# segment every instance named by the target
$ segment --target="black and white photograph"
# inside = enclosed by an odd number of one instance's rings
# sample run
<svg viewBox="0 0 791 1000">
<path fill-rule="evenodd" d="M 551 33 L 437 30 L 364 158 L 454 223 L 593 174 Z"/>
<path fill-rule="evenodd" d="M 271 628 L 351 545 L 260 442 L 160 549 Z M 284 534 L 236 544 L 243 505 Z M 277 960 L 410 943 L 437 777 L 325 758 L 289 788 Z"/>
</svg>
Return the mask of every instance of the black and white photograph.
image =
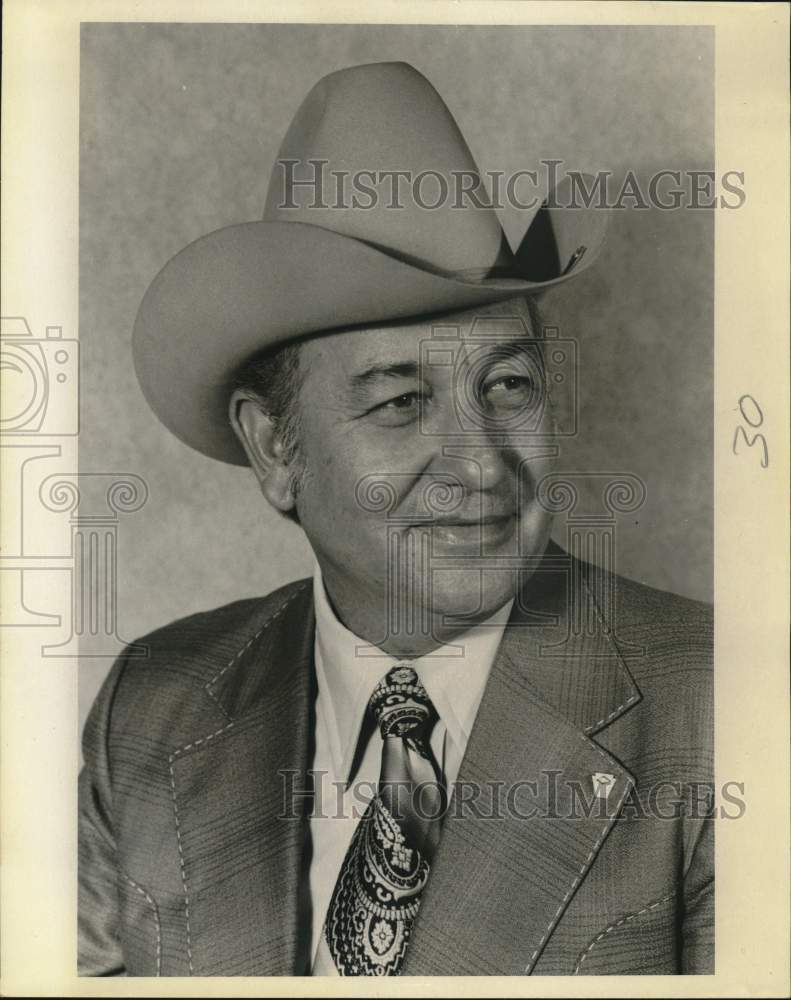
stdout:
<svg viewBox="0 0 791 1000">
<path fill-rule="evenodd" d="M 778 295 L 757 239 L 727 271 L 717 242 L 767 195 L 745 158 L 723 154 L 722 30 L 713 22 L 657 17 L 603 18 L 538 17 L 529 23 L 457 17 L 434 23 L 299 18 L 151 17 L 85 18 L 72 24 L 76 79 L 72 186 L 73 324 L 3 295 L 2 372 L 13 390 L 3 410 L 4 471 L 18 482 L 4 527 L 4 625 L 71 689 L 67 840 L 74 908 L 67 936 L 73 982 L 107 996 L 122 977 L 232 977 L 264 977 L 313 993 L 340 977 L 611 977 L 615 995 L 682 995 L 679 976 L 716 984 L 725 974 L 770 977 L 789 914 L 777 898 L 764 960 L 735 948 L 739 905 L 730 876 L 772 813 L 741 752 L 787 787 L 779 612 L 769 602 L 788 581 L 767 558 L 763 642 L 761 590 L 724 597 L 735 540 L 745 579 L 760 580 L 763 557 L 749 532 L 787 526 L 785 401 L 763 392 L 765 360 L 742 328 L 744 363 L 724 375 L 728 292 L 750 300 L 757 329 Z M 761 735 L 754 724 L 773 689 L 775 718 Z M 756 742 L 750 751 L 738 736 L 739 704 Z M 774 643 L 763 670 L 743 658 Z"/>
</svg>

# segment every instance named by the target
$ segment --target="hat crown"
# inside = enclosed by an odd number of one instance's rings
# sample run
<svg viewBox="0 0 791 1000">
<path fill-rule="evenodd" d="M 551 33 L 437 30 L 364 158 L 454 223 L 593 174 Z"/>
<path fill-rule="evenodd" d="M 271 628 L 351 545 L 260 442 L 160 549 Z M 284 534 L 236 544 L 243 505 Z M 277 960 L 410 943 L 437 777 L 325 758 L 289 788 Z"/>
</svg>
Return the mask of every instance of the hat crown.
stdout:
<svg viewBox="0 0 791 1000">
<path fill-rule="evenodd" d="M 484 273 L 491 268 L 510 264 L 513 258 L 473 157 L 449 109 L 430 82 L 412 66 L 400 61 L 357 66 L 328 74 L 313 87 L 300 106 L 284 138 L 272 171 L 263 221 L 306 223 L 367 242 L 397 257 L 443 271 Z M 475 200 L 458 192 L 474 189 Z"/>
</svg>

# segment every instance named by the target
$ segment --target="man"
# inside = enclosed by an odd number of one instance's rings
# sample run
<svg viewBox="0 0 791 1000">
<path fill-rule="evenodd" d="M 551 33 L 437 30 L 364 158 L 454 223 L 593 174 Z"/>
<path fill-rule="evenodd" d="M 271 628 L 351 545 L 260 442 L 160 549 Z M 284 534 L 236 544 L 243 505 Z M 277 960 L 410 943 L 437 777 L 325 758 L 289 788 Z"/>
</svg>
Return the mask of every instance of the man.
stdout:
<svg viewBox="0 0 791 1000">
<path fill-rule="evenodd" d="M 301 168 L 323 162 L 331 175 L 477 177 L 477 168 L 446 106 L 423 76 L 404 64 L 378 64 L 337 72 L 319 82 L 302 104 L 280 148 L 263 221 L 221 229 L 187 247 L 161 270 L 142 303 L 133 335 L 138 379 L 154 411 L 180 439 L 216 459 L 251 466 L 267 502 L 303 528 L 317 557 L 314 578 L 169 625 L 147 637 L 148 660 L 118 658 L 86 725 L 81 783 L 80 956 L 83 975 L 703 974 L 713 969 L 713 832 L 707 791 L 711 778 L 710 617 L 705 606 L 601 571 L 550 543 L 558 410 L 549 398 L 552 347 L 543 344 L 536 294 L 574 277 L 594 261 L 605 231 L 602 212 L 562 208 L 562 188 L 536 213 L 521 246 L 512 254 L 491 208 L 480 197 L 459 203 L 327 196 Z"/>
</svg>

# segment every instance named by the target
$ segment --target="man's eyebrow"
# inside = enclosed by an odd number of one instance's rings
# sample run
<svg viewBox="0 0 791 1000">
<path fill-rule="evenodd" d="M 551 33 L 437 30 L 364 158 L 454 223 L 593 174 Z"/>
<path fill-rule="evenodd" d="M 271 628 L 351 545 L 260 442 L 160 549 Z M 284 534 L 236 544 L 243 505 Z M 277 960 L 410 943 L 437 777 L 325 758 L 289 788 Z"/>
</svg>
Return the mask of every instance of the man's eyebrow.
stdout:
<svg viewBox="0 0 791 1000">
<path fill-rule="evenodd" d="M 421 379 L 421 366 L 417 361 L 409 361 L 373 364 L 352 375 L 349 380 L 349 386 L 352 396 L 361 395 L 373 383 L 380 379 L 401 378 Z M 532 338 L 522 337 L 512 341 L 492 341 L 490 353 L 493 361 L 509 357 L 527 354 L 535 350 L 536 341 Z"/>
<path fill-rule="evenodd" d="M 418 378 L 420 373 L 419 365 L 413 361 L 373 365 L 353 375 L 350 380 L 350 387 L 354 390 L 362 390 L 372 382 L 380 378 Z"/>
<path fill-rule="evenodd" d="M 515 357 L 521 355 L 531 355 L 535 353 L 537 349 L 538 342 L 535 338 L 521 337 L 517 339 L 506 341 L 493 341 L 490 348 L 489 354 L 495 361 L 504 358 Z"/>
</svg>

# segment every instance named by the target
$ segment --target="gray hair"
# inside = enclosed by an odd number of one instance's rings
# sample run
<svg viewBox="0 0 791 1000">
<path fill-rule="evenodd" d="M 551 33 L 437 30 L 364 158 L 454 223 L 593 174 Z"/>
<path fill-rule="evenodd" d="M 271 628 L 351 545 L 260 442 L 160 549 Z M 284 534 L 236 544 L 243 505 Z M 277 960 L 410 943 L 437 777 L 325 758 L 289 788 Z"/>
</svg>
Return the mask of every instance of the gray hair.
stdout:
<svg viewBox="0 0 791 1000">
<path fill-rule="evenodd" d="M 231 389 L 240 391 L 270 417 L 284 450 L 284 461 L 291 467 L 293 496 L 298 496 L 304 471 L 299 447 L 300 433 L 300 413 L 298 403 L 299 392 L 305 375 L 300 358 L 302 344 L 298 341 L 277 346 L 255 354 L 239 369 L 232 383 Z M 299 520 L 295 511 L 290 511 L 285 516 L 299 524 Z"/>
<path fill-rule="evenodd" d="M 300 386 L 304 376 L 300 364 L 300 343 L 285 344 L 253 355 L 236 374 L 231 388 L 241 391 L 259 405 L 263 411 L 269 415 L 282 442 L 289 460 L 294 457 L 298 444 L 299 419 L 297 401 Z"/>
</svg>

